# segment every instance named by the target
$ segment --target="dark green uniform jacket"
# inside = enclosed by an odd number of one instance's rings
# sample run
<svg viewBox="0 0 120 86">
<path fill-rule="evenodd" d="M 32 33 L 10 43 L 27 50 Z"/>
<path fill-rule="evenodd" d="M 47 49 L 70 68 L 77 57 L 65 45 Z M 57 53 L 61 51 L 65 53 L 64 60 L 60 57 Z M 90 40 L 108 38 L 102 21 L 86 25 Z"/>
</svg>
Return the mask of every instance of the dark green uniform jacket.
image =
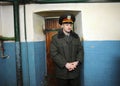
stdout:
<svg viewBox="0 0 120 86">
<path fill-rule="evenodd" d="M 72 31 L 70 32 L 69 41 L 68 38 L 69 37 L 65 36 L 65 35 L 62 30 L 62 28 L 59 32 L 58 30 L 58 34 L 54 35 L 52 38 L 50 49 L 51 57 L 53 60 L 55 64 L 56 68 L 56 76 L 57 78 L 66 79 L 72 79 L 77 77 L 80 76 L 80 66 L 82 62 L 83 54 L 83 50 L 80 40 L 79 36 L 74 32 Z M 75 61 L 79 61 L 79 64 L 76 69 L 72 71 L 68 71 L 65 67 L 65 64 L 68 62 L 73 62 Z"/>
</svg>

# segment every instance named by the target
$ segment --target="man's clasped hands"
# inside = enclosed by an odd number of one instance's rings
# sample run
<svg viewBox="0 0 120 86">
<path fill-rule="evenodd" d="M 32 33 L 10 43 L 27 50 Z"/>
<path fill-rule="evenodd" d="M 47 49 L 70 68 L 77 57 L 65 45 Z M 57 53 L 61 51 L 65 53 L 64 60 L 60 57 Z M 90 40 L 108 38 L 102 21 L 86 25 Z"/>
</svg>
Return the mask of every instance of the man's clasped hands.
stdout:
<svg viewBox="0 0 120 86">
<path fill-rule="evenodd" d="M 66 63 L 65 67 L 69 70 L 67 71 L 71 71 L 75 69 L 78 64 L 78 61 L 76 61 L 74 62 Z"/>
</svg>

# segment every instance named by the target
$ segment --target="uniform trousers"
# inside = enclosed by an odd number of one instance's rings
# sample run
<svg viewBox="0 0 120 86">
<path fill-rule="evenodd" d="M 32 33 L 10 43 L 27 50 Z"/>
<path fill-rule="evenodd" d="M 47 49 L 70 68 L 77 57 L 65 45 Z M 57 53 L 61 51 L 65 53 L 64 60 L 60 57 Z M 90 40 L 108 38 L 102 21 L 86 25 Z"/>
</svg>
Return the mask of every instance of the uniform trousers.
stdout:
<svg viewBox="0 0 120 86">
<path fill-rule="evenodd" d="M 57 79 L 58 83 L 58 86 L 80 86 L 80 77 L 78 77 L 74 79 Z"/>
</svg>

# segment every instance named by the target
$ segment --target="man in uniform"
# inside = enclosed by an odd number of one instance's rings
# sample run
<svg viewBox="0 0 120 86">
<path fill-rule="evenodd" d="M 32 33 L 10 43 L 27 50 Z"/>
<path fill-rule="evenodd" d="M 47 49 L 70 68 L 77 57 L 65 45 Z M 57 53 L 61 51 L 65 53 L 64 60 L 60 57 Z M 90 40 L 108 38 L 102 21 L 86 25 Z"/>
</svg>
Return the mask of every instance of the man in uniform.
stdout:
<svg viewBox="0 0 120 86">
<path fill-rule="evenodd" d="M 52 39 L 50 49 L 51 57 L 53 60 L 55 64 L 56 72 L 56 77 L 58 81 L 58 86 L 80 86 L 80 67 L 82 62 L 83 56 L 83 48 L 81 44 L 79 36 L 73 31 L 73 25 L 75 21 L 75 16 L 72 14 L 67 14 L 60 16 L 59 20 L 59 24 L 60 24 L 62 29 L 58 31 L 58 33 L 52 37 Z"/>
</svg>

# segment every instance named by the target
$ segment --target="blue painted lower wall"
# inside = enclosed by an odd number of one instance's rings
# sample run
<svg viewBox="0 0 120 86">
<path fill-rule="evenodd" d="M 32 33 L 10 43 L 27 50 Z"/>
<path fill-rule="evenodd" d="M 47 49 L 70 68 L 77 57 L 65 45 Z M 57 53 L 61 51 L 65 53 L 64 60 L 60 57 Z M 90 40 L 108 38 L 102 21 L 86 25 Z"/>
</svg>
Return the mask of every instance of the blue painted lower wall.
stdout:
<svg viewBox="0 0 120 86">
<path fill-rule="evenodd" d="M 1 59 L 1 50 L 0 53 L 0 86 L 17 86 L 16 77 L 16 66 L 15 51 L 15 43 L 4 43 L 4 52 L 5 50 L 4 55 L 7 55 L 10 56 L 6 59 Z"/>
<path fill-rule="evenodd" d="M 84 62 L 82 72 L 82 86 L 120 86 L 120 67 L 119 69 L 120 61 L 120 41 L 85 41 L 83 42 L 84 48 Z M 22 61 L 23 79 L 23 86 L 44 86 L 44 77 L 46 74 L 46 54 L 45 41 L 41 41 L 43 42 L 22 42 L 21 45 Z M 6 42 L 5 44 L 4 42 L 5 50 L 5 54 L 10 56 L 9 57 L 8 59 L 1 59 L 0 57 L 0 86 L 17 86 L 16 74 L 16 70 L 15 51 L 15 43 L 11 42 Z"/>
<path fill-rule="evenodd" d="M 45 42 L 43 41 L 41 42 L 22 42 L 21 45 L 21 53 L 22 63 L 23 79 L 23 86 L 43 86 L 44 82 L 44 77 L 46 73 L 46 57 L 45 55 L 46 51 L 45 46 Z M 5 42 L 4 45 L 5 55 L 9 55 L 9 58 L 5 59 L 1 59 L 0 57 L 0 86 L 17 86 L 16 69 L 16 58 L 15 43 L 13 42 Z M 1 56 L 1 51 L 0 54 Z"/>
<path fill-rule="evenodd" d="M 34 42 L 22 43 L 22 58 L 23 74 L 23 85 L 26 86 L 43 86 L 44 82 L 44 78 L 46 73 L 46 58 L 45 54 L 46 54 L 45 42 L 43 41 L 41 42 Z"/>
<path fill-rule="evenodd" d="M 44 82 L 46 74 L 46 57 L 45 59 L 46 55 L 45 56 L 46 53 L 45 42 L 39 42 L 41 43 L 38 42 L 34 43 L 35 48 L 34 46 L 35 52 L 35 61 L 36 65 L 35 63 L 36 75 L 36 80 L 37 86 L 44 86 Z M 36 57 L 37 57 L 37 58 L 36 59 Z"/>
<path fill-rule="evenodd" d="M 84 86 L 120 86 L 120 41 L 87 41 L 85 42 L 84 43 L 85 56 L 84 61 Z"/>
</svg>

